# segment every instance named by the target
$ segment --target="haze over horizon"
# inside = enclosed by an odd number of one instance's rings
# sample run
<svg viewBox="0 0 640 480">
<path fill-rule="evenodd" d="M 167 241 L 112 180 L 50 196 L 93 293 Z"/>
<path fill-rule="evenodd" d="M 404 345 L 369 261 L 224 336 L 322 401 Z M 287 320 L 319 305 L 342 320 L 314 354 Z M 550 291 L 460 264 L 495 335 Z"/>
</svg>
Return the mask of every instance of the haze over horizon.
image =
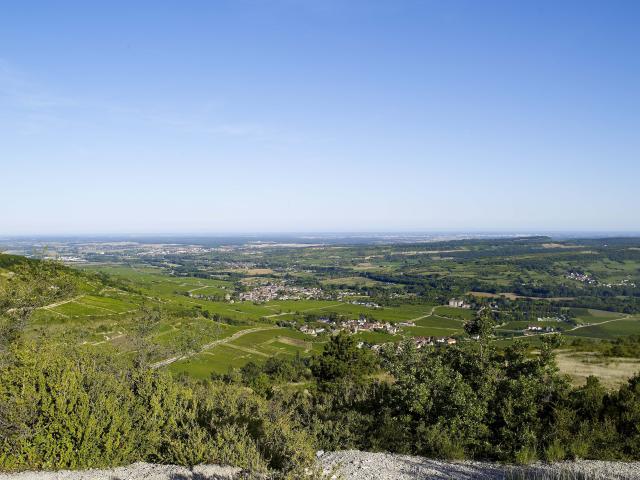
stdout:
<svg viewBox="0 0 640 480">
<path fill-rule="evenodd" d="M 76 234 L 282 232 L 588 231 L 636 232 L 640 230 L 640 114 L 640 3 L 631 1 L 449 2 L 240 0 L 236 1 L 173 3 L 115 1 L 100 5 L 76 1 L 44 3 L 27 1 L 2 6 L 0 17 L 0 236 L 23 234 Z"/>
</svg>

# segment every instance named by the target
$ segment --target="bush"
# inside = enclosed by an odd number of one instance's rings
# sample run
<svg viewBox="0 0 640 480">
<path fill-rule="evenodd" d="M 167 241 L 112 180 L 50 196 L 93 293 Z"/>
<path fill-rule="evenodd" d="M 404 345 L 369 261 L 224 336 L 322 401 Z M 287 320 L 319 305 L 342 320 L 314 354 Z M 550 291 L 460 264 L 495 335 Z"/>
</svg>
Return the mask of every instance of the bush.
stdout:
<svg viewBox="0 0 640 480">
<path fill-rule="evenodd" d="M 535 448 L 529 445 L 525 445 L 519 450 L 515 454 L 514 460 L 518 464 L 523 465 L 527 465 L 532 463 L 537 460 L 537 454 Z"/>
<path fill-rule="evenodd" d="M 560 461 L 565 459 L 566 454 L 566 450 L 559 440 L 555 439 L 545 448 L 544 453 L 544 459 L 549 463 Z"/>
<path fill-rule="evenodd" d="M 0 469 L 7 470 L 107 467 L 145 461 L 194 465 L 200 463 L 230 464 L 261 472 L 276 470 L 286 475 L 296 475 L 312 464 L 314 457 L 313 442 L 288 413 L 243 387 L 218 383 L 180 384 L 167 374 L 137 367 L 116 355 L 89 353 L 79 348 L 65 348 L 30 344 L 21 346 L 13 345 L 10 353 L 4 357 L 0 367 Z"/>
</svg>

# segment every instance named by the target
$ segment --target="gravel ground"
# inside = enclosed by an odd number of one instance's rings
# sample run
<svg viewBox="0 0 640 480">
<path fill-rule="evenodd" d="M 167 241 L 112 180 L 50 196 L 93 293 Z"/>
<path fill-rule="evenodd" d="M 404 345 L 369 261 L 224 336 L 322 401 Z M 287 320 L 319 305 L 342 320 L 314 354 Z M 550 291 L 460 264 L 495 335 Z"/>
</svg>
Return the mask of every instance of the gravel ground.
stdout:
<svg viewBox="0 0 640 480">
<path fill-rule="evenodd" d="M 25 472 L 13 474 L 0 474 L 0 480 L 137 480 L 141 479 L 148 480 L 231 480 L 238 476 L 241 469 L 233 467 L 223 467 L 215 465 L 205 465 L 197 466 L 192 469 L 170 465 L 158 465 L 139 462 L 128 466 L 105 470 L 64 471 L 50 472 Z"/>
<path fill-rule="evenodd" d="M 473 479 L 534 480 L 625 480 L 640 479 L 640 462 L 613 462 L 591 461 L 564 462 L 551 465 L 542 463 L 524 467 L 507 466 L 493 463 L 468 461 L 450 462 L 431 460 L 420 457 L 379 453 L 371 453 L 356 451 L 343 451 L 339 452 L 318 452 L 318 459 L 328 478 L 343 480 L 381 480 L 436 479 L 468 480 Z M 169 465 L 158 465 L 143 463 L 136 463 L 130 466 L 104 470 L 64 471 L 52 472 L 25 472 L 13 474 L 0 474 L 0 480 L 204 480 L 236 480 L 242 477 L 240 468 L 209 465 L 196 466 L 192 469 Z"/>
<path fill-rule="evenodd" d="M 450 462 L 431 460 L 420 457 L 379 453 L 370 453 L 357 451 L 319 452 L 318 458 L 326 473 L 338 466 L 340 475 L 335 477 L 347 480 L 394 480 L 417 479 L 452 479 L 457 480 L 480 479 L 522 479 L 543 480 L 547 479 L 578 480 L 596 479 L 601 480 L 610 479 L 623 480 L 640 479 L 640 462 L 614 462 L 592 461 L 562 462 L 551 465 L 542 463 L 524 467 L 507 466 L 493 463 L 468 461 Z"/>
</svg>

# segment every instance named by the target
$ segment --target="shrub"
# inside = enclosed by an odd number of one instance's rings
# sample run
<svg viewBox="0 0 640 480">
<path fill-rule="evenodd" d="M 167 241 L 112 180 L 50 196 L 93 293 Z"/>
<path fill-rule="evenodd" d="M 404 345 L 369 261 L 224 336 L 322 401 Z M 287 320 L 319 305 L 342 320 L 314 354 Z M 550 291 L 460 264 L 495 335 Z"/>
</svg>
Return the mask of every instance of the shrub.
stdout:
<svg viewBox="0 0 640 480">
<path fill-rule="evenodd" d="M 544 459 L 548 462 L 555 462 L 559 461 L 564 460 L 566 454 L 566 450 L 559 440 L 556 439 L 547 446 L 544 451 Z"/>
<path fill-rule="evenodd" d="M 0 441 L 0 469 L 7 470 L 106 467 L 141 461 L 165 462 L 189 465 L 204 463 L 230 464 L 261 472 L 276 470 L 286 475 L 297 475 L 312 464 L 314 457 L 313 442 L 288 413 L 243 387 L 218 383 L 180 384 L 168 374 L 137 367 L 116 355 L 89 353 L 79 348 L 27 344 L 22 346 L 14 345 L 0 366 L 0 423 L 3 435 Z"/>
</svg>

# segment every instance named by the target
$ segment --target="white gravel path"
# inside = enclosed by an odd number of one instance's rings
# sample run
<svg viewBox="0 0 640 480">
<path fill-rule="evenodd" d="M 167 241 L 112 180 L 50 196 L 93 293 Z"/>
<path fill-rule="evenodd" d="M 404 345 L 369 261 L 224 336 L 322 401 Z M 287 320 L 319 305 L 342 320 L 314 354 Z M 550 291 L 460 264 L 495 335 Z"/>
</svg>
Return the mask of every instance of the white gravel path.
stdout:
<svg viewBox="0 0 640 480">
<path fill-rule="evenodd" d="M 640 480 L 640 462 L 614 462 L 592 461 L 563 462 L 550 465 L 541 463 L 525 467 L 506 466 L 494 463 L 469 461 L 449 462 L 428 459 L 412 456 L 354 451 L 342 451 L 340 452 L 318 452 L 318 459 L 328 478 L 343 480 L 407 480 L 412 479 L 495 480 Z M 201 480 L 237 480 L 242 477 L 240 468 L 202 465 L 191 469 L 172 465 L 158 465 L 143 463 L 136 463 L 130 466 L 104 470 L 64 471 L 52 472 L 26 472 L 10 474 L 0 474 L 0 480 Z"/>
<path fill-rule="evenodd" d="M 139 462 L 128 466 L 102 470 L 95 469 L 80 471 L 34 472 L 24 472 L 12 474 L 0 474 L 0 480 L 137 480 L 141 479 L 148 480 L 231 480 L 237 477 L 241 469 L 233 467 L 223 467 L 215 465 L 203 465 L 194 467 L 193 469 L 171 465 L 158 465 Z"/>
<path fill-rule="evenodd" d="M 534 479 L 538 480 L 559 478 L 563 472 L 562 479 L 575 480 L 589 479 L 600 480 L 610 479 L 621 480 L 640 479 L 640 462 L 614 462 L 592 461 L 563 462 L 550 465 L 541 463 L 525 467 L 507 466 L 495 463 L 466 461 L 452 462 L 433 460 L 412 456 L 354 451 L 318 453 L 318 458 L 326 473 L 337 467 L 342 480 L 381 480 L 438 479 L 466 480 L 473 479 Z"/>
</svg>

